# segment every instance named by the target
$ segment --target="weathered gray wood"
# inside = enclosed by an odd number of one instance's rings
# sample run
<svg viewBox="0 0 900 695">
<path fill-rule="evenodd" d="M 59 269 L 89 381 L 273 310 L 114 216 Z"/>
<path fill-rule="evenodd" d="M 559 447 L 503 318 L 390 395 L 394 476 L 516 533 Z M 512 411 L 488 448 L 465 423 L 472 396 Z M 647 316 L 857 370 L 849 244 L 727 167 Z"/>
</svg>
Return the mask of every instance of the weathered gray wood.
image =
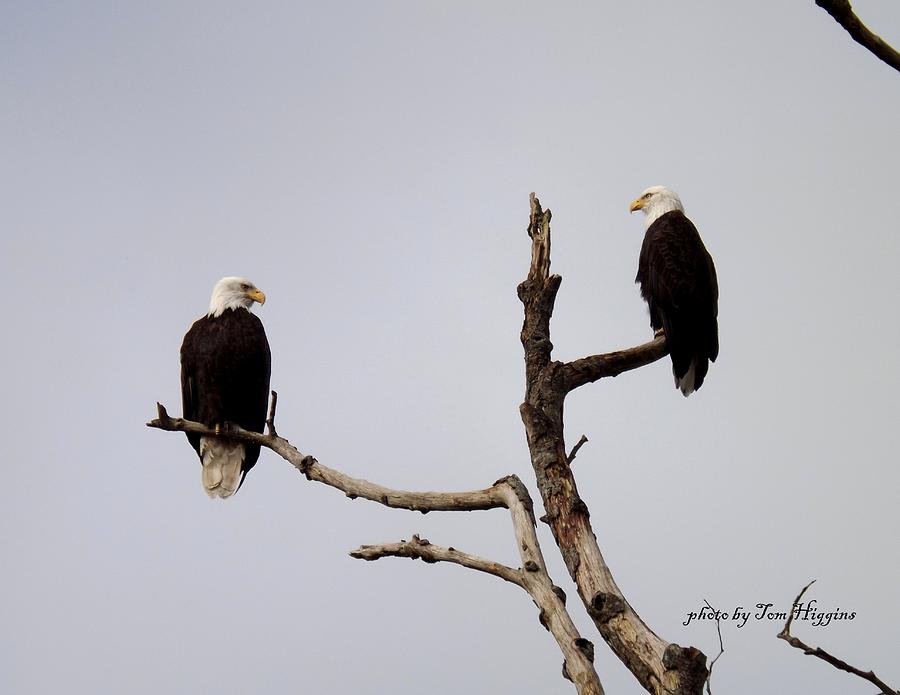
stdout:
<svg viewBox="0 0 900 695">
<path fill-rule="evenodd" d="M 209 436 L 222 436 L 255 443 L 270 449 L 292 464 L 309 479 L 336 488 L 352 499 L 363 498 L 388 506 L 426 513 L 430 511 L 468 511 L 504 508 L 510 509 L 517 546 L 522 560 L 522 568 L 516 569 L 448 547 L 437 546 L 416 536 L 410 541 L 390 544 L 362 546 L 349 554 L 358 559 L 374 560 L 384 557 L 407 557 L 432 562 L 445 561 L 497 576 L 526 590 L 539 608 L 539 621 L 554 636 L 564 657 L 563 675 L 574 683 L 580 695 L 603 695 L 603 689 L 593 665 L 593 645 L 579 634 L 566 609 L 564 595 L 549 577 L 536 534 L 532 500 L 526 488 L 516 476 L 507 476 L 486 489 L 466 492 L 412 492 L 387 488 L 365 480 L 354 478 L 322 465 L 311 456 L 302 454 L 288 440 L 277 435 L 274 426 L 276 399 L 273 392 L 272 405 L 267 422 L 269 434 L 261 434 L 233 426 L 222 432 L 188 420 L 170 417 L 162 405 L 157 403 L 158 417 L 146 424 L 151 427 L 169 431 L 192 432 Z"/>
<path fill-rule="evenodd" d="M 519 587 L 524 588 L 520 570 L 450 547 L 444 547 L 432 543 L 415 533 L 410 541 L 404 540 L 394 543 L 363 545 L 349 553 L 352 558 L 373 561 L 389 557 L 420 559 L 427 563 L 448 562 L 496 576 Z"/>
<path fill-rule="evenodd" d="M 411 541 L 371 546 L 363 546 L 350 554 L 354 557 L 371 560 L 387 557 L 408 557 L 429 562 L 451 562 L 497 576 L 522 588 L 530 595 L 539 610 L 539 622 L 553 635 L 564 657 L 563 674 L 574 683 L 578 693 L 585 695 L 600 695 L 604 692 L 593 665 L 594 652 L 592 643 L 580 635 L 565 607 L 565 594 L 551 581 L 537 538 L 532 500 L 526 488 L 515 475 L 497 481 L 495 485 L 510 512 L 522 566 L 518 570 L 451 548 L 438 546 L 414 535 Z"/>
<path fill-rule="evenodd" d="M 256 433 L 233 426 L 223 435 L 238 440 L 252 442 L 270 449 L 289 462 L 310 480 L 322 483 L 342 491 L 347 497 L 368 499 L 389 507 L 406 509 L 423 513 L 431 511 L 464 511 L 485 510 L 506 506 L 495 487 L 467 492 L 412 492 L 392 489 L 361 479 L 355 478 L 320 464 L 314 457 L 300 453 L 287 439 L 276 435 Z M 162 404 L 158 404 L 158 418 L 148 422 L 147 426 L 170 431 L 192 432 L 203 435 L 217 435 L 216 431 L 202 424 L 169 416 Z"/>
</svg>

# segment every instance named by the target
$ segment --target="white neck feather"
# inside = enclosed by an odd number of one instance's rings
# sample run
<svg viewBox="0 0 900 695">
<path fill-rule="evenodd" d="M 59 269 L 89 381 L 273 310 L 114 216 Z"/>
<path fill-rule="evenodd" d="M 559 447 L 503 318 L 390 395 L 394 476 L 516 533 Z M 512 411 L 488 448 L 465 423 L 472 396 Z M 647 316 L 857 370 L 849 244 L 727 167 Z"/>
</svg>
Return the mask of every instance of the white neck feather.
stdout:
<svg viewBox="0 0 900 695">
<path fill-rule="evenodd" d="M 676 193 L 668 189 L 663 189 L 652 196 L 647 204 L 643 209 L 645 216 L 645 227 L 647 228 L 660 217 L 668 212 L 677 211 L 684 212 L 684 208 L 680 199 Z"/>
<path fill-rule="evenodd" d="M 220 317 L 225 310 L 232 309 L 244 308 L 249 310 L 253 302 L 240 288 L 232 283 L 228 283 L 221 281 L 214 287 L 208 311 L 207 316 L 212 317 Z"/>
</svg>

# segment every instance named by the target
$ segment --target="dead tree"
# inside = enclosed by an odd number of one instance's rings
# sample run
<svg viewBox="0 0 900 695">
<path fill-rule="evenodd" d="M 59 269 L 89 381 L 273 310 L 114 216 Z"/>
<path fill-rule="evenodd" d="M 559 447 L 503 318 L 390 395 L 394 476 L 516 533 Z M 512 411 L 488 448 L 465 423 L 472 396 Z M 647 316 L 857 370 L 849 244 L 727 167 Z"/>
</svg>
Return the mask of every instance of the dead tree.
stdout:
<svg viewBox="0 0 900 695">
<path fill-rule="evenodd" d="M 568 393 L 589 383 L 649 364 L 667 354 L 664 336 L 632 349 L 590 356 L 566 363 L 551 360 L 550 320 L 562 276 L 550 274 L 550 210 L 544 211 L 533 193 L 528 231 L 532 241 L 532 257 L 528 277 L 519 285 L 518 294 L 524 306 L 525 318 L 521 334 L 526 366 L 526 394 L 520 412 L 525 426 L 531 461 L 546 513 L 545 517 L 585 607 L 606 642 L 649 693 L 700 693 L 707 675 L 706 658 L 698 649 L 668 643 L 657 635 L 643 622 L 624 597 L 602 555 L 591 526 L 589 509 L 579 494 L 566 450 L 564 435 L 563 406 Z"/>
<path fill-rule="evenodd" d="M 533 468 L 546 515 L 540 518 L 548 524 L 584 606 L 604 640 L 646 690 L 657 695 L 695 695 L 701 693 L 708 674 L 705 655 L 696 648 L 666 642 L 643 622 L 625 598 L 603 558 L 591 525 L 588 507 L 580 497 L 570 464 L 587 438 L 583 438 L 566 454 L 563 421 L 564 398 L 576 388 L 652 363 L 668 354 L 664 336 L 630 349 L 590 356 L 566 363 L 551 360 L 550 321 L 562 277 L 550 274 L 550 210 L 545 211 L 532 193 L 528 233 L 531 239 L 531 261 L 527 277 L 517 289 L 525 310 L 521 337 L 525 360 L 525 398 L 520 407 Z M 514 568 L 449 547 L 436 545 L 418 536 L 394 543 L 361 546 L 349 554 L 356 559 L 375 560 L 387 557 L 403 557 L 430 562 L 450 562 L 500 578 L 526 591 L 539 609 L 539 622 L 553 635 L 564 657 L 563 675 L 573 682 L 579 694 L 598 695 L 604 691 L 593 665 L 594 644 L 579 634 L 567 611 L 564 592 L 550 579 L 536 533 L 532 500 L 525 485 L 515 475 L 502 478 L 487 489 L 468 492 L 412 492 L 389 489 L 324 466 L 311 456 L 303 454 L 274 431 L 276 397 L 273 393 L 267 433 L 250 432 L 231 425 L 226 436 L 267 447 L 295 466 L 307 479 L 339 489 L 350 499 L 364 498 L 386 506 L 420 512 L 508 509 L 522 565 Z M 146 425 L 169 431 L 182 431 L 211 436 L 217 433 L 203 424 L 170 417 L 163 406 L 158 404 L 158 417 Z"/>
</svg>

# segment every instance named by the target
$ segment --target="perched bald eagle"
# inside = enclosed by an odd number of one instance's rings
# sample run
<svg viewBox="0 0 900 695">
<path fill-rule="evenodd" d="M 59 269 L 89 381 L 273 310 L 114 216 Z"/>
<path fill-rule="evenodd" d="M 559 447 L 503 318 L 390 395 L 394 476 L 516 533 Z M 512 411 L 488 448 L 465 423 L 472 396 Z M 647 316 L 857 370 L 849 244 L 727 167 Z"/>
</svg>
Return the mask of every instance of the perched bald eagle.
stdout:
<svg viewBox="0 0 900 695">
<path fill-rule="evenodd" d="M 645 190 L 630 206 L 630 211 L 643 210 L 646 216 L 646 231 L 641 249 L 636 279 L 643 297 L 648 302 L 651 326 L 657 333 L 664 332 L 672 363 L 675 385 L 687 396 L 702 386 L 710 361 L 715 361 L 718 353 L 718 290 L 716 273 L 712 258 L 706 249 L 695 226 L 685 215 L 681 201 L 676 193 L 662 186 L 654 186 Z"/>
<path fill-rule="evenodd" d="M 224 277 L 214 285 L 208 313 L 196 321 L 185 335 L 181 349 L 181 380 L 184 418 L 219 429 L 226 424 L 235 424 L 244 429 L 262 432 L 266 420 L 271 360 L 269 346 L 261 320 L 249 311 L 253 302 L 265 303 L 265 295 L 247 279 L 238 277 Z M 255 464 L 259 455 L 259 446 L 216 437 L 209 437 L 188 433 L 187 437 L 200 458 L 202 466 L 202 483 L 207 494 L 212 498 L 225 498 L 234 494 L 240 487 L 247 473 Z"/>
</svg>

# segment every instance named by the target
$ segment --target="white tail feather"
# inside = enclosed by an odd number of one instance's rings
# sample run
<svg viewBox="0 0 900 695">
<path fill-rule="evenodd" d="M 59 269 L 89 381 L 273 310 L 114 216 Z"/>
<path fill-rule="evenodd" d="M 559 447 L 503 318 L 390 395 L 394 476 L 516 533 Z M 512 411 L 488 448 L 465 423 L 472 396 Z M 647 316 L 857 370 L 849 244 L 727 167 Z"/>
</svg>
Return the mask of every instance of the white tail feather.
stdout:
<svg viewBox="0 0 900 695">
<path fill-rule="evenodd" d="M 693 360 L 688 370 L 683 378 L 675 377 L 676 388 L 679 388 L 684 396 L 687 397 L 695 391 L 695 385 L 697 361 Z"/>
<path fill-rule="evenodd" d="M 200 448 L 202 463 L 202 483 L 207 494 L 212 498 L 227 498 L 235 493 L 241 481 L 241 469 L 245 454 L 243 443 L 213 438 L 201 437 Z"/>
</svg>

